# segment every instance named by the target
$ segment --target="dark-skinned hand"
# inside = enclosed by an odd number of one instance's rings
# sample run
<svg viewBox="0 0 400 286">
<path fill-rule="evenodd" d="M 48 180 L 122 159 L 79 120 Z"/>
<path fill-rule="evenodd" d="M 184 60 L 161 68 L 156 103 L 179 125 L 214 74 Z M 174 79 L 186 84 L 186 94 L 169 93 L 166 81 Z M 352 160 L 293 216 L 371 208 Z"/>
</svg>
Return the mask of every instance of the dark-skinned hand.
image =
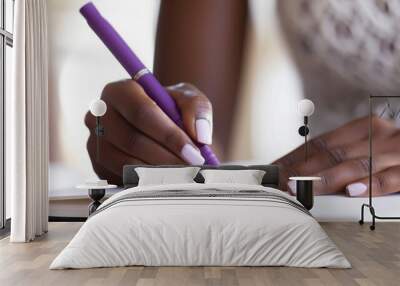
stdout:
<svg viewBox="0 0 400 286">
<path fill-rule="evenodd" d="M 318 195 L 332 194 L 345 191 L 350 196 L 368 196 L 369 166 L 369 118 L 365 117 L 351 122 L 330 132 L 324 134 L 310 141 L 309 146 L 309 159 L 305 163 L 304 156 L 304 144 L 275 162 L 282 166 L 281 179 L 284 184 L 283 188 L 287 188 L 293 195 L 295 192 L 295 181 L 288 182 L 288 176 L 319 176 L 323 180 L 314 182 L 314 192 Z M 373 117 L 372 121 L 373 139 L 372 186 L 373 196 L 379 196 L 399 192 L 400 188 L 400 132 L 393 121 Z"/>
<path fill-rule="evenodd" d="M 113 183 L 121 184 L 122 167 L 127 164 L 147 164 L 156 165 L 179 164 L 203 164 L 204 160 L 194 142 L 206 144 L 212 144 L 212 107 L 210 102 L 204 94 L 192 85 L 183 83 L 165 88 L 174 99 L 182 115 L 185 132 L 178 127 L 156 104 L 145 92 L 139 84 L 132 80 L 126 80 L 108 84 L 103 90 L 101 98 L 107 105 L 107 113 L 100 119 L 106 133 L 101 138 L 99 161 L 96 160 L 96 136 L 95 131 L 96 119 L 89 111 L 85 117 L 85 124 L 91 132 L 87 144 L 87 149 L 91 159 L 94 170 L 101 178 L 107 179 Z"/>
</svg>

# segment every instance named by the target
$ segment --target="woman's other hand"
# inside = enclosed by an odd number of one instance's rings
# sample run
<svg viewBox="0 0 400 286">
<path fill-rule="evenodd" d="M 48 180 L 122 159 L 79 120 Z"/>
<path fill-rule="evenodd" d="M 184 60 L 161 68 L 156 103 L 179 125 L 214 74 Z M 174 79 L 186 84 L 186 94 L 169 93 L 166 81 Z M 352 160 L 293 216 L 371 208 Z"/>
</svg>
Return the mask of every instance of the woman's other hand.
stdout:
<svg viewBox="0 0 400 286">
<path fill-rule="evenodd" d="M 125 164 L 148 164 L 155 165 L 178 164 L 186 164 L 200 165 L 204 163 L 204 159 L 194 143 L 212 144 L 212 107 L 210 102 L 204 94 L 192 85 L 183 83 L 172 86 L 166 88 L 175 101 L 182 114 L 185 132 L 178 127 L 156 104 L 134 80 L 126 80 L 108 84 L 103 90 L 101 98 L 107 103 L 107 113 L 100 119 L 106 133 L 101 138 L 99 160 L 96 160 L 96 136 L 95 131 L 96 119 L 89 111 L 85 117 L 85 124 L 91 132 L 87 144 L 87 149 L 91 159 L 94 170 L 102 178 L 107 179 L 114 183 L 121 183 L 122 169 Z"/>
<path fill-rule="evenodd" d="M 369 117 L 355 120 L 337 129 L 317 137 L 309 142 L 309 159 L 304 162 L 304 144 L 274 163 L 282 165 L 282 172 L 281 179 L 291 193 L 295 194 L 295 184 L 287 181 L 289 176 L 320 176 L 322 180 L 314 183 L 314 192 L 318 195 L 335 193 L 345 191 L 350 196 L 368 196 L 369 168 Z M 373 116 L 372 121 L 373 136 L 372 189 L 374 196 L 380 196 L 400 191 L 400 131 L 393 122 Z"/>
</svg>

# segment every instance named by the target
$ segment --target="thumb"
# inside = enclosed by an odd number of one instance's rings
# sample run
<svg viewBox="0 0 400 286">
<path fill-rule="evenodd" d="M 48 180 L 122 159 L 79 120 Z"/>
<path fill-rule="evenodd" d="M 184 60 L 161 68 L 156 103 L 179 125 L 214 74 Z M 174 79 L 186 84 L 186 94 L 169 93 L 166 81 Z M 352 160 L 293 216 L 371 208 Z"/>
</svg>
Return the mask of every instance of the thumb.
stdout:
<svg viewBox="0 0 400 286">
<path fill-rule="evenodd" d="M 202 144 L 212 144 L 212 134 L 213 130 L 212 113 L 212 105 L 206 96 L 199 90 L 191 84 L 183 83 L 171 86 L 165 88 L 174 99 L 181 112 L 185 130 L 191 138 Z"/>
</svg>

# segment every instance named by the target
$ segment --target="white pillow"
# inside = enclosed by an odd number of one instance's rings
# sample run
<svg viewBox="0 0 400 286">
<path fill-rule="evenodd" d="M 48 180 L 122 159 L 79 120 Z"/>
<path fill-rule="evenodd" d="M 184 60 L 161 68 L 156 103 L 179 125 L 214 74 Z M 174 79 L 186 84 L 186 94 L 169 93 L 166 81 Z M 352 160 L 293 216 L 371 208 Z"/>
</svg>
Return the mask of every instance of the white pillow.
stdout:
<svg viewBox="0 0 400 286">
<path fill-rule="evenodd" d="M 195 183 L 194 179 L 200 169 L 199 167 L 195 167 L 165 168 L 159 167 L 153 168 L 139 167 L 134 169 L 139 177 L 138 186 L 153 185 L 176 184 L 191 183 Z"/>
<path fill-rule="evenodd" d="M 211 169 L 208 169 L 200 171 L 205 180 L 205 183 L 229 183 L 240 184 L 257 185 L 261 185 L 262 180 L 266 172 L 261 170 L 227 170 Z"/>
</svg>

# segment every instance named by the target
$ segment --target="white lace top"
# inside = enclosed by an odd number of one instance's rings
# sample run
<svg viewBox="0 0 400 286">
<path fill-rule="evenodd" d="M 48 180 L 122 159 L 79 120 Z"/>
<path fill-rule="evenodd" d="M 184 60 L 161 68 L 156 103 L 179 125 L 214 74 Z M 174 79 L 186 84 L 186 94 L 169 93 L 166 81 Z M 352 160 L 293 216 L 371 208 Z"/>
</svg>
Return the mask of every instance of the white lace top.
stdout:
<svg viewBox="0 0 400 286">
<path fill-rule="evenodd" d="M 368 93 L 379 95 L 400 95 L 400 0 L 278 0 L 278 4 L 281 23 L 304 83 L 305 95 L 315 101 L 317 106 L 314 121 L 317 133 L 325 132 L 327 128 L 333 128 L 354 118 L 368 114 Z M 400 98 L 396 105 L 400 106 Z"/>
</svg>

